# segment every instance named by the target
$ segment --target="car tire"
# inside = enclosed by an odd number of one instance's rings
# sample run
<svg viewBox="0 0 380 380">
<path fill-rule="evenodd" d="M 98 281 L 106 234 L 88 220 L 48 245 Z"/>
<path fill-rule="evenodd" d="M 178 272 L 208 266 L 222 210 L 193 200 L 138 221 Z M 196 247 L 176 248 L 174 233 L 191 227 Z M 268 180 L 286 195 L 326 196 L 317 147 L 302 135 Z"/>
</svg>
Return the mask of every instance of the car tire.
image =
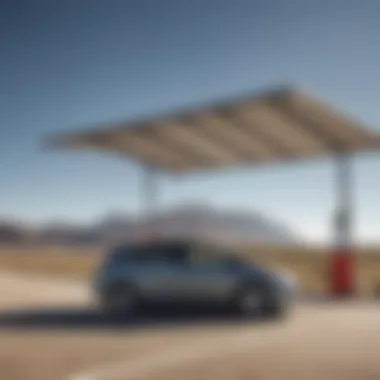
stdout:
<svg viewBox="0 0 380 380">
<path fill-rule="evenodd" d="M 276 320 L 279 319 L 283 319 L 287 317 L 288 313 L 288 307 L 280 302 L 281 301 L 269 301 L 264 307 L 262 311 L 262 315 L 267 318 Z"/>
<path fill-rule="evenodd" d="M 246 318 L 263 317 L 267 319 L 277 319 L 283 317 L 285 314 L 285 307 L 278 301 L 273 300 L 268 291 L 259 286 L 249 285 L 245 285 L 237 294 L 234 303 L 236 309 L 241 317 Z"/>
<path fill-rule="evenodd" d="M 236 296 L 234 302 L 235 309 L 241 317 L 246 317 L 250 318 L 259 316 L 262 312 L 263 304 L 263 292 L 258 288 L 254 286 L 244 286 L 238 291 Z"/>
<path fill-rule="evenodd" d="M 104 314 L 111 316 L 120 317 L 131 317 L 136 315 L 138 308 L 138 302 L 137 295 L 135 290 L 132 286 L 128 285 L 118 285 L 112 287 L 106 291 L 102 298 L 101 303 L 101 308 Z"/>
</svg>

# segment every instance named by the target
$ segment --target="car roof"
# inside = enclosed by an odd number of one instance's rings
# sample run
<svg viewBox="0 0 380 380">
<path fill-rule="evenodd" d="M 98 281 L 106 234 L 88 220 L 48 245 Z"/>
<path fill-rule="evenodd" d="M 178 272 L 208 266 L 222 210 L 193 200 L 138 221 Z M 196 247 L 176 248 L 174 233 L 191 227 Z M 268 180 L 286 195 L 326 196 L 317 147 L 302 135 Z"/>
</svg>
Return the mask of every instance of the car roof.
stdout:
<svg viewBox="0 0 380 380">
<path fill-rule="evenodd" d="M 231 249 L 224 247 L 220 245 L 199 239 L 155 239 L 143 241 L 119 243 L 114 249 L 118 249 L 127 248 L 131 249 L 142 248 L 174 248 L 172 247 L 187 249 L 193 247 L 201 246 L 203 247 L 218 248 L 222 251 L 226 250 L 231 251 Z"/>
</svg>

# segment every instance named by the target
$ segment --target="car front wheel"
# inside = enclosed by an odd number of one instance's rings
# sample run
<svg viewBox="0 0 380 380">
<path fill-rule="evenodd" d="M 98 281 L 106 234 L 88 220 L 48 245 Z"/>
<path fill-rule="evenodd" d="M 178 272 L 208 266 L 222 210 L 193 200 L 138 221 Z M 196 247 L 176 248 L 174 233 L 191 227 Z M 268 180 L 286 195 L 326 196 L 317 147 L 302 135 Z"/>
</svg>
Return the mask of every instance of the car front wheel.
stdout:
<svg viewBox="0 0 380 380">
<path fill-rule="evenodd" d="M 100 302 L 101 303 L 100 307 L 104 314 L 108 315 L 117 316 L 132 316 L 136 314 L 137 310 L 137 299 L 136 294 L 132 287 L 128 286 L 116 286 L 107 290 L 103 295 Z"/>
</svg>

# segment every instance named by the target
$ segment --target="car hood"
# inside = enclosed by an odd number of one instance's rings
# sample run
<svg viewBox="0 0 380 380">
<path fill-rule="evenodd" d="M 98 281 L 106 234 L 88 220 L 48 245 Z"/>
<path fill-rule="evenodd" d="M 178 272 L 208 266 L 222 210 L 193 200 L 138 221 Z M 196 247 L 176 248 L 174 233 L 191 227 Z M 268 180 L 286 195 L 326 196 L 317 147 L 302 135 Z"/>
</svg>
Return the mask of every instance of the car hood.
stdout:
<svg viewBox="0 0 380 380">
<path fill-rule="evenodd" d="M 249 271 L 255 272 L 257 274 L 258 272 L 263 276 L 267 277 L 276 282 L 280 285 L 287 288 L 294 290 L 297 288 L 297 280 L 295 275 L 288 270 L 281 268 L 276 267 L 274 268 L 264 268 L 262 267 L 258 269 L 257 267 L 249 267 Z"/>
</svg>

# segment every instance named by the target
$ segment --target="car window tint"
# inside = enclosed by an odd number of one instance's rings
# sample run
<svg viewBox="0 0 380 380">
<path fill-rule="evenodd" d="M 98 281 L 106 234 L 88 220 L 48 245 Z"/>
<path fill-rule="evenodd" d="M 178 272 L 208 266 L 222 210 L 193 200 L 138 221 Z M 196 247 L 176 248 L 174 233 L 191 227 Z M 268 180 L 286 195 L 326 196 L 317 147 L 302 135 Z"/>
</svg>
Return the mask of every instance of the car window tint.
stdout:
<svg viewBox="0 0 380 380">
<path fill-rule="evenodd" d="M 145 247 L 143 248 L 135 249 L 132 255 L 131 254 L 131 258 L 130 262 L 134 264 L 141 264 L 143 265 L 157 263 L 161 262 L 163 259 L 161 254 L 160 251 L 152 247 Z"/>
<path fill-rule="evenodd" d="M 190 265 L 193 267 L 198 267 L 202 268 L 203 267 L 208 268 L 213 267 L 217 268 L 226 266 L 229 260 L 222 253 L 217 250 L 210 247 L 193 247 L 189 259 Z"/>
<path fill-rule="evenodd" d="M 185 247 L 172 245 L 166 246 L 158 246 L 136 247 L 122 247 L 115 250 L 110 259 L 113 263 L 122 264 L 127 263 L 135 265 L 141 264 L 142 265 L 158 264 L 183 265 L 186 260 L 186 251 Z"/>
<path fill-rule="evenodd" d="M 186 261 L 186 249 L 184 246 L 180 245 L 167 245 L 169 246 L 164 246 L 159 248 L 157 251 L 161 258 L 162 262 L 168 265 L 184 265 Z"/>
<path fill-rule="evenodd" d="M 125 262 L 129 261 L 133 252 L 130 247 L 119 247 L 115 249 L 114 249 L 108 257 L 107 256 L 106 263 L 108 264 L 112 264 L 112 265 L 125 263 Z"/>
</svg>

